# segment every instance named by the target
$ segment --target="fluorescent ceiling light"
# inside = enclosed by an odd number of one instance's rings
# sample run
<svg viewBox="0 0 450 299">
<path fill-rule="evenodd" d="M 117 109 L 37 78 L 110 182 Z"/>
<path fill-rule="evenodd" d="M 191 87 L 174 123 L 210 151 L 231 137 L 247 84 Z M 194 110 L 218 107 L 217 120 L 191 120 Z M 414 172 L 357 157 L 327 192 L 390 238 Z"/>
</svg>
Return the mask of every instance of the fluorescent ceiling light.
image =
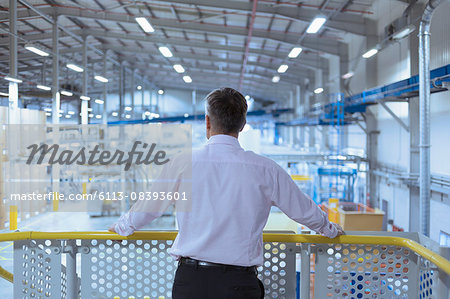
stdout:
<svg viewBox="0 0 450 299">
<path fill-rule="evenodd" d="M 90 118 L 94 117 L 94 113 L 93 115 L 92 113 L 87 116 Z"/>
<path fill-rule="evenodd" d="M 93 110 L 93 109 L 89 107 L 87 110 L 88 112 L 92 112 Z"/>
<path fill-rule="evenodd" d="M 64 110 L 60 109 L 59 108 L 59 112 L 60 114 L 64 113 Z"/>
<path fill-rule="evenodd" d="M 324 24 L 326 22 L 326 18 L 324 17 L 316 17 L 308 27 L 306 32 L 310 34 L 314 34 L 317 33 Z"/>
<path fill-rule="evenodd" d="M 65 65 L 67 66 L 66 67 L 73 70 L 77 72 L 83 72 L 84 70 L 84 69 L 74 64 L 70 63 Z"/>
<path fill-rule="evenodd" d="M 81 100 L 90 101 L 91 98 L 87 96 L 82 95 L 81 97 L 80 95 L 80 98 Z"/>
<path fill-rule="evenodd" d="M 94 116 L 98 119 L 100 119 L 102 116 L 98 114 L 99 115 Z"/>
<path fill-rule="evenodd" d="M 347 73 L 343 75 L 342 74 L 342 79 L 348 79 L 354 76 L 354 72 L 349 72 Z"/>
<path fill-rule="evenodd" d="M 378 49 L 374 48 L 370 50 L 363 54 L 362 57 L 367 59 L 373 56 L 378 53 Z"/>
<path fill-rule="evenodd" d="M 67 114 L 72 115 L 76 114 L 75 113 L 74 111 L 68 111 Z"/>
<path fill-rule="evenodd" d="M 143 30 L 143 31 L 147 33 L 151 33 L 155 31 L 153 27 L 145 17 L 136 17 L 135 19 L 136 21 L 140 26 Z"/>
<path fill-rule="evenodd" d="M 44 108 L 44 111 L 49 112 L 53 111 L 52 110 L 51 108 Z"/>
<path fill-rule="evenodd" d="M 277 76 L 273 76 L 272 81 L 274 83 L 278 83 L 280 81 L 280 77 L 276 75 Z"/>
<path fill-rule="evenodd" d="M 68 91 L 62 90 L 61 93 L 62 95 L 69 96 L 69 97 L 74 95 L 73 94 L 73 93 Z"/>
<path fill-rule="evenodd" d="M 105 103 L 104 102 L 104 101 L 100 99 L 95 99 L 95 103 L 100 104 L 100 105 Z"/>
<path fill-rule="evenodd" d="M 128 106 L 126 108 L 125 106 L 125 111 L 132 111 L 132 107 Z"/>
<path fill-rule="evenodd" d="M 52 114 L 48 112 L 46 112 L 46 116 L 51 116 Z"/>
<path fill-rule="evenodd" d="M 127 119 L 130 119 L 131 117 L 131 115 L 127 115 L 129 114 L 125 115 L 126 120 Z"/>
<path fill-rule="evenodd" d="M 169 58 L 173 56 L 173 55 L 169 48 L 164 46 L 160 46 L 162 47 L 159 47 L 159 50 L 163 56 Z"/>
<path fill-rule="evenodd" d="M 112 112 L 112 116 L 115 117 L 119 116 L 118 115 L 118 112 Z"/>
<path fill-rule="evenodd" d="M 58 116 L 60 119 L 63 115 L 62 114 L 58 114 Z"/>
<path fill-rule="evenodd" d="M 94 79 L 103 83 L 107 83 L 109 80 L 106 78 L 102 76 L 98 75 L 97 75 L 93 77 L 95 78 Z"/>
<path fill-rule="evenodd" d="M 290 52 L 288 55 L 289 58 L 297 58 L 302 51 L 303 49 L 300 47 L 294 47 Z"/>
<path fill-rule="evenodd" d="M 72 116 L 70 115 L 65 115 L 65 118 L 70 118 Z"/>
<path fill-rule="evenodd" d="M 144 115 L 148 116 L 152 114 L 150 113 L 152 112 L 146 111 L 145 110 Z"/>
<path fill-rule="evenodd" d="M 44 85 L 39 85 L 39 83 L 36 87 L 39 89 L 47 91 L 50 91 L 51 89 L 52 88 Z"/>
<path fill-rule="evenodd" d="M 245 101 L 246 99 L 248 101 L 250 98 L 249 94 L 248 96 L 247 94 L 245 97 Z"/>
<path fill-rule="evenodd" d="M 315 94 L 319 94 L 323 92 L 325 90 L 323 88 L 319 87 L 320 88 L 316 88 L 314 91 Z"/>
<path fill-rule="evenodd" d="M 411 24 L 399 31 L 393 34 L 392 38 L 396 40 L 402 39 L 410 34 L 416 29 L 414 25 Z"/>
<path fill-rule="evenodd" d="M 4 79 L 11 82 L 17 83 L 21 83 L 24 82 L 20 79 L 14 78 L 9 76 L 5 76 Z"/>
<path fill-rule="evenodd" d="M 288 65 L 284 64 L 282 65 L 280 65 L 280 66 L 277 71 L 279 72 L 277 73 L 285 73 L 287 71 L 288 67 Z"/>
<path fill-rule="evenodd" d="M 185 71 L 184 67 L 180 64 L 177 64 L 173 65 L 173 67 L 177 73 L 184 73 Z"/>
<path fill-rule="evenodd" d="M 159 95 L 163 95 L 164 94 L 164 90 L 163 89 L 159 89 L 158 92 Z"/>
<path fill-rule="evenodd" d="M 154 118 L 158 118 L 161 116 L 159 114 L 155 113 L 152 115 Z"/>
<path fill-rule="evenodd" d="M 9 97 L 9 94 L 8 93 L 0 92 L 0 96 L 7 97 Z"/>
<path fill-rule="evenodd" d="M 139 84 L 137 87 L 137 90 L 141 90 L 142 88 L 141 84 L 140 86 Z"/>
<path fill-rule="evenodd" d="M 48 55 L 50 54 L 38 48 L 33 45 L 25 45 L 25 49 L 26 49 L 38 55 L 46 57 L 46 56 L 50 56 Z"/>
<path fill-rule="evenodd" d="M 183 79 L 185 83 L 192 83 L 192 78 L 189 76 L 183 76 Z"/>
<path fill-rule="evenodd" d="M 189 116 L 188 112 L 187 114 L 186 112 L 184 115 L 185 118 L 188 118 Z"/>
</svg>

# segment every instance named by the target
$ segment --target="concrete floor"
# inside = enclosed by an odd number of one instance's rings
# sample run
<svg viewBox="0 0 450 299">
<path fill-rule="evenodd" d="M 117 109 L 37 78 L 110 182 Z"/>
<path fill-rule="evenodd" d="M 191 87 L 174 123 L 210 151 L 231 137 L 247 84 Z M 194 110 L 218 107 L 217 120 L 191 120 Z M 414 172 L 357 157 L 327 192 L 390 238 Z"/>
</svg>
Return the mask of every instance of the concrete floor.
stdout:
<svg viewBox="0 0 450 299">
<path fill-rule="evenodd" d="M 35 216 L 19 223 L 18 227 L 20 231 L 42 231 L 46 232 L 65 231 L 103 231 L 107 230 L 109 226 L 117 220 L 118 216 L 94 217 L 90 217 L 87 213 L 77 212 L 70 213 L 66 212 L 50 212 Z M 13 273 L 13 242 L 0 242 L 0 266 Z M 164 216 L 156 220 L 143 229 L 153 230 L 175 230 L 175 225 L 174 216 Z M 13 298 L 13 284 L 5 280 L 0 278 L 0 299 Z M 11 232 L 8 230 L 0 230 L 0 233 Z"/>
</svg>

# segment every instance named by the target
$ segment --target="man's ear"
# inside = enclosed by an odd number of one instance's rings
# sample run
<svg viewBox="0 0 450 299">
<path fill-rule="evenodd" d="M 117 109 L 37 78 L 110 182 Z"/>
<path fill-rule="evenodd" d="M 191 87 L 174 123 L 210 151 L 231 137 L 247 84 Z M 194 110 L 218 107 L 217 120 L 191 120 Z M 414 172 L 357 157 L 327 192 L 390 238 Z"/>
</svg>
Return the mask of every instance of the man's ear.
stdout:
<svg viewBox="0 0 450 299">
<path fill-rule="evenodd" d="M 245 120 L 243 125 L 242 126 L 240 130 L 241 133 L 244 128 L 246 124 L 246 120 Z"/>
<path fill-rule="evenodd" d="M 206 127 L 209 131 L 211 128 L 210 117 L 207 115 L 205 116 L 206 122 Z"/>
</svg>

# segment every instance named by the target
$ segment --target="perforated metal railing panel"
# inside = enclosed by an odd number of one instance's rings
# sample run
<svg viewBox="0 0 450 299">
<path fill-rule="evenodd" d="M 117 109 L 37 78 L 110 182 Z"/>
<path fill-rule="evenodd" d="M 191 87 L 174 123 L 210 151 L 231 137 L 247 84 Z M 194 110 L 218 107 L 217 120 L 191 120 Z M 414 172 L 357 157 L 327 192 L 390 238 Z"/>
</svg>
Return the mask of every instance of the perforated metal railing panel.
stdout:
<svg viewBox="0 0 450 299">
<path fill-rule="evenodd" d="M 176 266 L 176 261 L 167 253 L 167 249 L 172 245 L 173 241 L 145 240 L 127 240 L 120 243 L 109 240 L 82 240 L 81 293 L 83 298 L 112 298 L 115 296 L 122 298 L 127 298 L 131 296 L 138 298 L 149 296 L 154 299 L 163 296 L 166 298 L 171 298 L 171 292 Z"/>
<path fill-rule="evenodd" d="M 271 298 L 288 299 L 295 298 L 296 292 L 296 271 L 295 267 L 296 255 L 296 244 L 290 243 L 264 243 L 264 265 L 258 268 L 259 273 L 258 278 L 263 282 L 265 289 L 265 298 Z"/>
<path fill-rule="evenodd" d="M 30 299 L 33 298 L 65 298 L 63 291 L 64 287 L 61 282 L 61 278 L 65 271 L 61 263 L 61 240 L 24 240 L 24 241 L 14 241 L 14 298 Z"/>
<path fill-rule="evenodd" d="M 316 254 L 315 269 L 316 275 L 315 298 L 416 298 L 418 293 L 418 257 L 408 249 L 392 246 L 366 245 L 324 244 L 316 246 Z"/>
<path fill-rule="evenodd" d="M 81 278 L 81 290 L 82 298 L 112 298 L 116 295 L 123 299 L 132 296 L 139 298 L 146 296 L 154 298 L 161 296 L 171 299 L 171 291 L 177 265 L 175 260 L 167 253 L 167 249 L 172 245 L 173 241 L 141 240 L 128 240 L 121 243 L 108 240 L 82 240 L 81 247 L 82 257 Z M 281 243 L 265 243 L 264 247 L 265 265 L 259 268 L 259 277 L 264 283 L 266 291 L 266 298 L 273 298 L 288 299 L 295 298 L 295 285 L 296 281 L 295 270 L 295 244 Z"/>
</svg>

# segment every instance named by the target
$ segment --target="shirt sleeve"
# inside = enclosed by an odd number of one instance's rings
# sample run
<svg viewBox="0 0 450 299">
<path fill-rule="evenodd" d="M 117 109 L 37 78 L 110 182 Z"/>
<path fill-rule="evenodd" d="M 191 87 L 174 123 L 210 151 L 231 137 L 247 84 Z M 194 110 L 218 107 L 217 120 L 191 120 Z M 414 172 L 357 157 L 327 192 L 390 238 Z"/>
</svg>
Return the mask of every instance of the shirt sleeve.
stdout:
<svg viewBox="0 0 450 299">
<path fill-rule="evenodd" d="M 162 215 L 173 202 L 168 200 L 138 200 L 131 208 L 128 212 L 121 216 L 117 222 L 113 224 L 114 231 L 118 234 L 124 236 L 128 236 L 132 234 L 137 230 L 143 227 Z M 171 162 L 164 165 L 160 175 L 152 184 L 148 194 L 152 197 L 154 193 L 159 194 L 171 192 L 177 192 L 179 187 L 181 174 L 178 168 Z"/>
<path fill-rule="evenodd" d="M 329 222 L 327 216 L 315 203 L 311 198 L 302 192 L 291 178 L 287 172 L 277 165 L 276 164 L 274 178 L 274 188 L 272 198 L 272 204 L 280 208 L 288 217 L 301 224 L 305 225 L 311 229 L 327 237 L 332 238 L 336 237 L 338 232 L 335 226 Z"/>
</svg>

